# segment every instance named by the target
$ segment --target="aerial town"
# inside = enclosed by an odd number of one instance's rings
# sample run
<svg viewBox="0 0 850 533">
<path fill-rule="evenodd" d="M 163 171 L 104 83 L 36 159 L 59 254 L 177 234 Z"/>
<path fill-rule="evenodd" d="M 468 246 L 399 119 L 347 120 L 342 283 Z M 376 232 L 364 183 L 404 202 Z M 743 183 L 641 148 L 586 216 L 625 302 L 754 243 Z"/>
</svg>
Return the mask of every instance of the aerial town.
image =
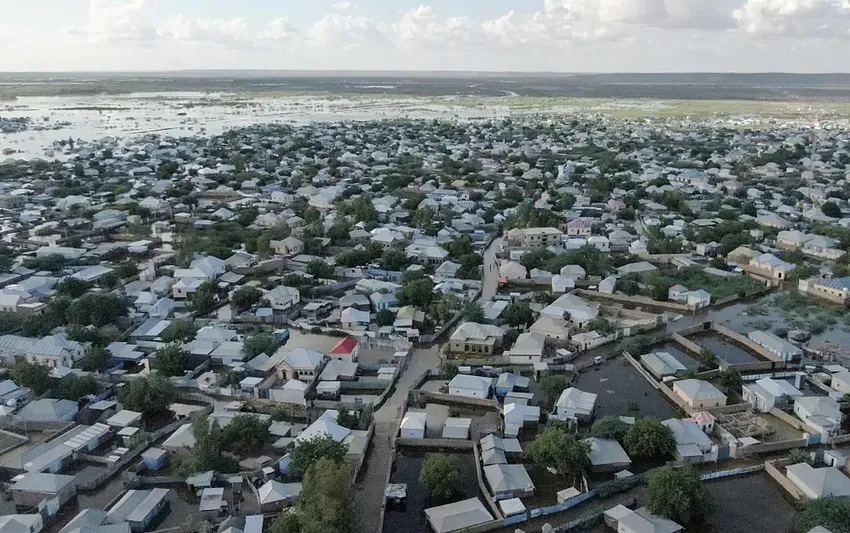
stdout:
<svg viewBox="0 0 850 533">
<path fill-rule="evenodd" d="M 476 119 L 405 119 L 248 125 L 218 135 L 171 137 L 168 132 L 55 141 L 44 158 L 17 158 L 10 148 L 0 168 L 0 533 L 375 533 L 544 532 L 847 533 L 850 521 L 850 132 L 827 122 L 641 118 L 579 112 L 566 115 Z M 20 135 L 29 121 L 6 120 L 0 135 Z"/>
</svg>

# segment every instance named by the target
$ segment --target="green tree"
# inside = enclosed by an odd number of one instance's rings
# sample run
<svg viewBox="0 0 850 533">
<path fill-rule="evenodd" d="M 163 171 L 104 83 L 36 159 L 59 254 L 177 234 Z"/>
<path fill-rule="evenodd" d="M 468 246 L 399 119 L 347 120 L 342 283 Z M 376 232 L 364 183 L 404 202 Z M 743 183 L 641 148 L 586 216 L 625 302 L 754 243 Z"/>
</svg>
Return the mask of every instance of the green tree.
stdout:
<svg viewBox="0 0 850 533">
<path fill-rule="evenodd" d="M 346 468 L 341 468 L 340 462 L 328 457 L 321 457 L 309 467 L 304 476 L 301 492 L 296 507 L 299 518 L 301 533 L 348 533 L 354 530 L 357 522 L 354 504 L 355 499 L 349 473 Z"/>
<path fill-rule="evenodd" d="M 351 227 L 345 219 L 338 219 L 329 229 L 327 233 L 327 237 L 337 242 L 347 241 L 349 238 L 349 234 L 351 230 Z"/>
<path fill-rule="evenodd" d="M 734 368 L 729 368 L 721 373 L 720 379 L 721 387 L 725 390 L 727 394 L 734 392 L 741 393 L 743 384 L 742 377 L 740 371 Z"/>
<path fill-rule="evenodd" d="M 153 374 L 149 376 L 135 379 L 121 389 L 119 393 L 119 399 L 124 408 L 142 413 L 149 416 L 167 411 L 169 407 L 176 399 L 174 388 L 168 380 L 157 374 Z"/>
<path fill-rule="evenodd" d="M 401 290 L 397 293 L 397 298 L 400 305 L 413 305 L 422 308 L 427 308 L 430 304 L 434 295 L 433 290 L 434 284 L 430 279 L 425 278 L 415 280 L 405 283 Z"/>
<path fill-rule="evenodd" d="M 324 458 L 329 459 L 335 463 L 341 463 L 348 451 L 348 446 L 337 442 L 327 434 L 322 436 L 303 441 L 296 442 L 292 447 L 290 452 L 291 456 L 291 461 L 289 469 L 289 474 L 296 479 L 301 479 L 305 474 L 310 466 L 320 459 Z"/>
<path fill-rule="evenodd" d="M 50 371 L 47 366 L 30 362 L 25 359 L 18 359 L 12 368 L 12 373 L 15 382 L 22 386 L 30 388 L 35 395 L 40 395 L 46 392 L 50 386 Z"/>
<path fill-rule="evenodd" d="M 518 328 L 531 325 L 534 319 L 533 311 L 531 309 L 528 304 L 522 302 L 510 304 L 503 312 L 502 317 L 503 322 L 513 328 Z"/>
<path fill-rule="evenodd" d="M 463 317 L 465 321 L 479 323 L 483 323 L 485 319 L 483 310 L 481 305 L 477 302 L 471 302 L 465 306 L 463 313 Z"/>
<path fill-rule="evenodd" d="M 109 354 L 105 346 L 93 345 L 87 349 L 86 355 L 82 361 L 81 364 L 82 369 L 89 372 L 98 372 L 104 369 L 109 359 Z"/>
<path fill-rule="evenodd" d="M 395 248 L 387 248 L 381 257 L 380 262 L 382 268 L 392 271 L 401 271 L 410 265 L 411 261 L 403 251 Z"/>
<path fill-rule="evenodd" d="M 91 325 L 99 327 L 114 323 L 118 318 L 127 314 L 127 303 L 122 297 L 112 294 L 87 293 L 72 301 L 65 312 L 68 323 L 85 326 Z"/>
<path fill-rule="evenodd" d="M 262 421 L 259 417 L 249 414 L 241 414 L 234 417 L 229 424 L 222 429 L 222 446 L 227 450 L 232 451 L 241 456 L 246 456 L 259 452 L 268 438 L 271 420 Z"/>
<path fill-rule="evenodd" d="M 271 533 L 301 533 L 301 527 L 299 515 L 295 509 L 291 509 L 283 509 L 273 522 L 269 531 Z"/>
<path fill-rule="evenodd" d="M 459 260 L 461 257 L 475 253 L 475 251 L 471 240 L 467 235 L 462 235 L 457 237 L 450 243 L 446 244 L 446 250 L 454 260 Z"/>
<path fill-rule="evenodd" d="M 342 426 L 352 430 L 357 430 L 358 428 L 360 419 L 357 411 L 353 411 L 343 407 L 338 410 L 337 422 Z"/>
<path fill-rule="evenodd" d="M 79 376 L 71 374 L 59 380 L 56 388 L 55 395 L 57 398 L 69 400 L 77 402 L 90 395 L 97 394 L 99 387 L 97 380 L 92 376 Z"/>
<path fill-rule="evenodd" d="M 563 391 L 569 386 L 567 379 L 563 375 L 553 374 L 549 374 L 540 379 L 540 387 L 544 397 L 546 407 L 550 409 L 554 407 L 555 403 L 558 399 Z"/>
<path fill-rule="evenodd" d="M 629 454 L 634 457 L 649 458 L 660 458 L 671 456 L 675 450 L 676 444 L 674 435 L 671 429 L 663 425 L 659 419 L 648 417 L 636 421 L 629 429 L 625 437 L 624 443 Z"/>
<path fill-rule="evenodd" d="M 455 497 L 462 493 L 462 475 L 460 462 L 456 457 L 444 454 L 431 454 L 426 460 L 419 475 L 419 482 L 428 494 L 431 503 L 442 503 L 449 502 Z"/>
<path fill-rule="evenodd" d="M 550 426 L 537 436 L 533 442 L 528 446 L 527 453 L 533 462 L 541 466 L 553 468 L 563 475 L 578 475 L 590 464 L 589 459 L 590 448 L 589 444 L 578 440 L 561 426 Z"/>
<path fill-rule="evenodd" d="M 832 201 L 828 201 L 821 206 L 821 210 L 823 214 L 829 217 L 836 218 L 841 218 L 842 214 L 841 210 L 837 203 Z"/>
<path fill-rule="evenodd" d="M 850 497 L 827 497 L 807 501 L 802 504 L 798 513 L 794 520 L 793 533 L 806 533 L 819 526 L 834 532 L 850 531 Z"/>
<path fill-rule="evenodd" d="M 629 431 L 631 426 L 617 417 L 611 416 L 607 416 L 595 421 L 591 428 L 591 436 L 595 438 L 623 441 Z"/>
<path fill-rule="evenodd" d="M 156 351 L 152 367 L 165 376 L 182 376 L 186 368 L 188 361 L 188 352 L 183 349 L 180 345 L 173 343 L 160 348 Z"/>
<path fill-rule="evenodd" d="M 273 356 L 280 344 L 276 336 L 270 333 L 258 333 L 248 337 L 245 341 L 243 346 L 243 350 L 249 359 L 253 358 L 263 353 L 269 356 Z"/>
<path fill-rule="evenodd" d="M 178 320 L 173 320 L 160 336 L 160 339 L 164 342 L 169 343 L 181 341 L 186 341 L 194 337 L 196 330 L 193 324 L 187 320 L 177 319 Z"/>
<path fill-rule="evenodd" d="M 711 497 L 705 485 L 702 481 L 700 473 L 690 465 L 676 468 L 668 466 L 648 472 L 646 477 L 650 511 L 654 514 L 665 517 L 682 525 L 686 525 L 703 518 L 709 513 L 712 507 Z"/>
<path fill-rule="evenodd" d="M 328 279 L 333 277 L 334 268 L 324 261 L 316 259 L 309 262 L 306 268 L 307 273 L 317 278 Z"/>
<path fill-rule="evenodd" d="M 395 320 L 395 316 L 393 312 L 387 309 L 383 309 L 378 312 L 376 318 L 376 322 L 378 326 L 389 326 L 393 324 Z"/>
<path fill-rule="evenodd" d="M 216 309 L 216 291 L 213 283 L 208 281 L 201 284 L 197 289 L 195 293 L 192 297 L 192 305 L 195 311 L 201 316 L 209 314 Z"/>
<path fill-rule="evenodd" d="M 244 286 L 234 292 L 231 297 L 230 301 L 235 310 L 239 313 L 243 313 L 249 309 L 261 299 L 263 295 L 261 291 L 255 287 L 251 286 Z"/>
<path fill-rule="evenodd" d="M 609 335 L 615 332 L 614 326 L 605 318 L 600 316 L 595 319 L 590 321 L 585 325 L 584 330 L 587 331 L 597 331 L 600 335 L 605 336 Z"/>
<path fill-rule="evenodd" d="M 67 296 L 71 298 L 78 298 L 87 292 L 89 288 L 88 284 L 76 278 L 70 277 L 65 277 L 56 287 L 57 294 Z"/>
</svg>

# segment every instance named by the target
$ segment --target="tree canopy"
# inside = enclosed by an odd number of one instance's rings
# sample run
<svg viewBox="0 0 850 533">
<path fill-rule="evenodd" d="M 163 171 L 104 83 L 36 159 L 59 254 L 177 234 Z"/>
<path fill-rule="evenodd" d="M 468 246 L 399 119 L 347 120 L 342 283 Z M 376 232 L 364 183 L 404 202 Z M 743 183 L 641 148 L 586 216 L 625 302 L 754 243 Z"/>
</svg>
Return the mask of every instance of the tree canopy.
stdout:
<svg viewBox="0 0 850 533">
<path fill-rule="evenodd" d="M 635 421 L 629 429 L 625 436 L 624 443 L 629 454 L 634 457 L 651 458 L 662 458 L 672 455 L 675 450 L 676 443 L 674 435 L 671 429 L 663 425 L 659 419 L 647 417 Z"/>
<path fill-rule="evenodd" d="M 30 362 L 25 359 L 18 359 L 15 363 L 12 369 L 12 374 L 15 380 L 19 385 L 30 388 L 34 394 L 40 395 L 47 391 L 50 387 L 50 371 L 47 366 Z"/>
<path fill-rule="evenodd" d="M 456 496 L 462 493 L 462 477 L 460 461 L 454 456 L 443 454 L 433 454 L 428 456 L 420 473 L 419 482 L 426 491 L 432 503 L 448 503 Z"/>
<path fill-rule="evenodd" d="M 698 471 L 688 464 L 682 467 L 672 467 L 666 466 L 652 471 L 647 474 L 647 491 L 649 499 L 649 508 L 652 513 L 672 520 L 683 526 L 702 519 L 709 513 L 712 507 L 711 497 Z"/>
<path fill-rule="evenodd" d="M 563 375 L 553 374 L 548 374 L 541 379 L 540 383 L 540 387 L 545 399 L 546 406 L 551 409 L 554 406 L 560 395 L 568 386 L 568 381 Z"/>
<path fill-rule="evenodd" d="M 118 397 L 124 408 L 150 415 L 167 411 L 170 405 L 175 401 L 176 395 L 174 388 L 168 380 L 156 374 L 135 379 L 121 389 Z"/>
<path fill-rule="evenodd" d="M 240 313 L 247 311 L 262 298 L 262 292 L 254 286 L 244 286 L 237 290 L 233 293 L 230 300 L 232 305 L 237 312 Z"/>
<path fill-rule="evenodd" d="M 828 497 L 807 501 L 803 504 L 794 520 L 793 533 L 806 533 L 818 526 L 823 527 L 833 532 L 850 531 L 850 497 Z"/>
<path fill-rule="evenodd" d="M 629 431 L 631 425 L 616 417 L 610 416 L 596 420 L 591 427 L 591 436 L 595 438 L 615 440 L 622 442 Z"/>
<path fill-rule="evenodd" d="M 529 446 L 527 452 L 533 462 L 542 466 L 553 468 L 563 475 L 576 475 L 589 465 L 589 459 L 590 447 L 587 443 L 579 441 L 562 427 L 556 426 L 550 426 L 537 436 Z"/>
<path fill-rule="evenodd" d="M 152 367 L 166 376 L 182 376 L 188 363 L 188 352 L 179 345 L 172 343 L 160 348 L 156 351 Z"/>
<path fill-rule="evenodd" d="M 243 346 L 243 350 L 249 359 L 264 353 L 269 356 L 273 356 L 280 344 L 275 334 L 262 332 L 247 337 Z"/>
<path fill-rule="evenodd" d="M 326 458 L 336 463 L 341 462 L 347 453 L 348 449 L 347 445 L 337 442 L 329 436 L 324 435 L 312 439 L 295 443 L 290 451 L 291 457 L 291 462 L 289 468 L 289 474 L 296 479 L 301 479 L 313 463 L 322 458 Z"/>
<path fill-rule="evenodd" d="M 501 316 L 503 322 L 514 328 L 518 328 L 531 325 L 534 318 L 534 314 L 529 305 L 523 302 L 516 303 L 512 303 L 506 307 Z"/>
</svg>

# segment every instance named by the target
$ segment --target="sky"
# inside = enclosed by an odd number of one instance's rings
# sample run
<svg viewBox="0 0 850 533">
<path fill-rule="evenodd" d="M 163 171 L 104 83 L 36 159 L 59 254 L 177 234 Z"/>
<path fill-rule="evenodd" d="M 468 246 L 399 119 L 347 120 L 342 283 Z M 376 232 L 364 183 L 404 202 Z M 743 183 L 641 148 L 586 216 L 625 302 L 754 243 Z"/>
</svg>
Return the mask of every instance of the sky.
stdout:
<svg viewBox="0 0 850 533">
<path fill-rule="evenodd" d="M 107 71 L 217 69 L 538 71 L 559 72 L 850 72 L 850 0 L 270 0 L 0 0 L 0 71 Z"/>
</svg>

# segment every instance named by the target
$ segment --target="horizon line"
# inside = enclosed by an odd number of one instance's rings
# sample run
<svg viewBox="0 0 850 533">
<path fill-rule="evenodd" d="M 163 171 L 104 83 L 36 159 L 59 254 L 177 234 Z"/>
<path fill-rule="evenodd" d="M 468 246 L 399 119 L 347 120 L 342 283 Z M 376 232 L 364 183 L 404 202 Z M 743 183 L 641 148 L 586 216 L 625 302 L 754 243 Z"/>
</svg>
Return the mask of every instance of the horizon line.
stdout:
<svg viewBox="0 0 850 533">
<path fill-rule="evenodd" d="M 418 74 L 483 75 L 519 75 L 526 76 L 535 75 L 558 76 L 617 75 L 780 75 L 811 76 L 850 75 L 850 72 L 833 71 L 815 72 L 783 71 L 702 71 L 698 70 L 664 71 L 542 71 L 444 69 L 419 70 L 379 69 L 296 69 L 198 68 L 189 69 L 151 69 L 133 70 L 129 69 L 83 70 L 60 70 L 0 71 L 0 75 L 34 75 L 43 74 L 47 75 L 68 74 L 154 74 L 209 73 L 270 73 L 293 74 L 347 74 L 351 75 L 366 74 L 389 74 L 412 75 Z"/>
</svg>

